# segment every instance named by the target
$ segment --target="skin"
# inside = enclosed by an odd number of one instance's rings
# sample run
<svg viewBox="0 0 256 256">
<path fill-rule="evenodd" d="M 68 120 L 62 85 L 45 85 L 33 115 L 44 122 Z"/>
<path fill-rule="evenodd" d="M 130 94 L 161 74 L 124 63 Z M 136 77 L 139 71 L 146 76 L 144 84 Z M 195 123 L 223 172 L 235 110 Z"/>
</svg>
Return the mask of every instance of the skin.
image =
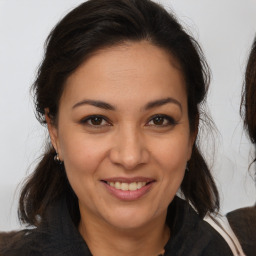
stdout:
<svg viewBox="0 0 256 256">
<path fill-rule="evenodd" d="M 123 255 L 156 255 L 162 250 L 171 233 L 165 223 L 167 208 L 175 195 L 182 181 L 187 162 L 190 158 L 195 135 L 190 133 L 187 106 L 187 98 L 184 79 L 173 58 L 162 49 L 147 42 L 141 42 L 130 42 L 99 51 L 87 60 L 67 79 L 63 93 L 60 100 L 58 117 L 56 126 L 47 116 L 48 127 L 52 143 L 64 164 L 69 181 L 78 198 L 81 216 L 79 231 L 87 243 L 93 255 Z M 122 200 L 110 193 L 103 181 L 115 177 L 133 178 L 140 177 L 147 178 L 153 181 L 146 193 L 135 200 Z M 90 115 L 101 115 L 96 119 L 90 119 Z M 158 117 L 154 115 L 166 115 Z"/>
</svg>

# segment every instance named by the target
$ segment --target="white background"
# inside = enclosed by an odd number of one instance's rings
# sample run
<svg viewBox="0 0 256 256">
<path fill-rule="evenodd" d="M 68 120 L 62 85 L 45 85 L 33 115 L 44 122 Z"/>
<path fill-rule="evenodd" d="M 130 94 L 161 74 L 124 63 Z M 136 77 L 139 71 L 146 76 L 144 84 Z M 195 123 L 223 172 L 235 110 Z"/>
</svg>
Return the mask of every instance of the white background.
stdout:
<svg viewBox="0 0 256 256">
<path fill-rule="evenodd" d="M 168 10 L 174 10 L 180 21 L 193 35 L 200 42 L 212 71 L 212 81 L 208 104 L 215 122 L 219 130 L 219 135 L 216 140 L 215 157 L 215 163 L 212 170 L 220 191 L 222 210 L 223 214 L 237 208 L 253 204 L 255 200 L 255 185 L 248 171 L 248 164 L 251 160 L 252 147 L 242 130 L 242 122 L 239 115 L 239 108 L 244 71 L 250 46 L 256 33 L 256 0 L 167 0 L 162 2 Z M 32 169 L 43 150 L 43 141 L 46 135 L 45 129 L 38 124 L 33 113 L 33 101 L 30 95 L 29 88 L 32 83 L 43 53 L 43 44 L 48 34 L 57 21 L 73 8 L 84 1 L 74 0 L 0 0 L 0 230 L 10 230 L 18 227 L 17 216 L 16 218 L 18 191 L 17 186 Z M 203 140 L 208 158 L 213 158 L 207 138 Z"/>
</svg>

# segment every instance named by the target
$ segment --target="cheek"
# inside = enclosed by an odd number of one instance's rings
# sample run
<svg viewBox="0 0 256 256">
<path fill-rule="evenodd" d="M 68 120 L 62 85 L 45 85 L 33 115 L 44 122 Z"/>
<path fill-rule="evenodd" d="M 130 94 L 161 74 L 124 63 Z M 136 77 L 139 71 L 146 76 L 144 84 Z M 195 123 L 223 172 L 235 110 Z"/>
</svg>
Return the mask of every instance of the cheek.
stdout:
<svg viewBox="0 0 256 256">
<path fill-rule="evenodd" d="M 88 138 L 83 138 L 83 136 L 78 136 L 76 137 L 73 133 L 72 137 L 66 136 L 61 140 L 61 146 L 64 163 L 68 180 L 75 193 L 79 199 L 88 204 L 92 205 L 94 200 L 95 194 L 93 192 L 98 184 L 99 174 L 99 166 L 102 162 L 106 153 L 106 149 L 102 145 L 100 146 L 94 139 L 93 141 Z"/>
<path fill-rule="evenodd" d="M 67 136 L 63 137 L 60 141 L 60 145 L 63 159 L 65 164 L 66 172 L 68 173 L 84 175 L 90 175 L 95 172 L 98 166 L 104 157 L 106 151 L 103 146 L 99 146 L 96 141 L 81 135 L 77 136 L 73 133 L 71 137 Z"/>
<path fill-rule="evenodd" d="M 168 205 L 173 197 L 176 193 L 179 188 L 184 176 L 185 171 L 188 158 L 190 151 L 190 144 L 188 139 L 184 136 L 176 136 L 165 140 L 155 148 L 155 158 L 158 163 L 157 163 L 160 168 L 161 190 L 163 194 L 163 198 L 165 198 L 164 202 Z"/>
<path fill-rule="evenodd" d="M 179 148 L 180 149 L 172 149 L 166 152 L 163 152 L 161 159 L 161 164 L 160 162 L 163 171 L 162 180 L 163 184 L 167 191 L 171 193 L 176 193 L 176 192 L 180 186 L 181 182 L 182 182 L 186 166 L 187 161 L 185 155 L 183 154 L 185 154 L 187 150 Z"/>
<path fill-rule="evenodd" d="M 156 215 L 166 210 L 168 206 L 171 202 L 176 194 L 182 182 L 184 176 L 187 160 L 187 154 L 189 150 L 188 143 L 185 139 L 180 139 L 172 137 L 172 139 L 169 138 L 163 141 L 156 146 L 154 152 L 152 152 L 153 159 L 156 161 L 156 170 L 158 170 L 158 175 L 159 183 L 157 188 L 158 192 L 156 194 L 155 201 L 151 201 L 158 205 Z"/>
<path fill-rule="evenodd" d="M 186 164 L 190 156 L 191 148 L 188 140 L 184 139 L 184 137 L 179 138 L 178 136 L 172 139 L 167 139 L 160 144 L 156 145 L 154 149 L 155 158 L 163 168 L 166 171 L 171 172 L 175 172 L 175 170 L 179 171 L 181 169 L 185 169 Z"/>
</svg>

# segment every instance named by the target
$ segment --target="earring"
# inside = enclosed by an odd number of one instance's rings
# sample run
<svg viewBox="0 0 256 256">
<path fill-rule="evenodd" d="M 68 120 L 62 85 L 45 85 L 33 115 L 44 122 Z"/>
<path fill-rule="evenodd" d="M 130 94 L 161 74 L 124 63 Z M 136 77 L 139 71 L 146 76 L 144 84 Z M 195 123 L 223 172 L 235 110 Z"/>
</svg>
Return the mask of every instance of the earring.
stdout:
<svg viewBox="0 0 256 256">
<path fill-rule="evenodd" d="M 59 164 L 62 164 L 63 163 L 60 159 L 58 154 L 57 151 L 54 157 L 54 161 Z"/>
<path fill-rule="evenodd" d="M 187 164 L 186 167 L 185 171 L 188 172 L 189 172 L 189 169 Z"/>
</svg>

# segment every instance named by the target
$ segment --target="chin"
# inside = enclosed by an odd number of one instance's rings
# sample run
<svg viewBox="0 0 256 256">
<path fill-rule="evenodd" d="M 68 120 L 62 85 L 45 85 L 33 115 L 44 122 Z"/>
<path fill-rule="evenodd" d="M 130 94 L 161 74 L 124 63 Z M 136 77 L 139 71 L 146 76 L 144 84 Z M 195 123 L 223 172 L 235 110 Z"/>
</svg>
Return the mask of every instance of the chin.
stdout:
<svg viewBox="0 0 256 256">
<path fill-rule="evenodd" d="M 129 230 L 141 228 L 147 225 L 151 222 L 157 217 L 153 215 L 152 208 L 153 207 L 149 207 L 152 209 L 144 209 L 146 210 L 140 209 L 138 210 L 134 208 L 132 209 L 122 209 L 116 210 L 113 214 L 113 212 L 108 214 L 108 216 L 105 216 L 105 220 L 112 226 L 119 229 L 125 229 Z"/>
</svg>

